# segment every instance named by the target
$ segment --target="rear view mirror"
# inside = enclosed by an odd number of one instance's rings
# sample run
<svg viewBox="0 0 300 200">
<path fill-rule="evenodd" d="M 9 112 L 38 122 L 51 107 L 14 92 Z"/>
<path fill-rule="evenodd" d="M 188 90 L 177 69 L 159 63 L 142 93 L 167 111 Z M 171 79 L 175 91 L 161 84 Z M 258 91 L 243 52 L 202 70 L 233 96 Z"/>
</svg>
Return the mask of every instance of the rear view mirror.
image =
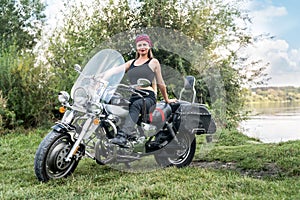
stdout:
<svg viewBox="0 0 300 200">
<path fill-rule="evenodd" d="M 147 87 L 151 85 L 151 82 L 147 79 L 141 78 L 137 80 L 137 85 L 143 87 Z"/>
</svg>

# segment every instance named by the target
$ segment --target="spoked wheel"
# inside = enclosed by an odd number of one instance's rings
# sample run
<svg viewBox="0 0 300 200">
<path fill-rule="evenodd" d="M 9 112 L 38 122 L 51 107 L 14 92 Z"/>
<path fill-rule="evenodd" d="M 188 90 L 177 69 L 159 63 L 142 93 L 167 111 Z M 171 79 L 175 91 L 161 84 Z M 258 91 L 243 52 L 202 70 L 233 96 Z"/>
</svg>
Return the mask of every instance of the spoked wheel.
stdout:
<svg viewBox="0 0 300 200">
<path fill-rule="evenodd" d="M 72 160 L 66 163 L 65 159 L 72 147 L 73 142 L 71 140 L 69 135 L 60 134 L 55 131 L 51 131 L 44 139 L 39 146 L 35 156 L 34 165 L 35 173 L 39 181 L 45 182 L 51 179 L 56 179 L 66 177 L 73 173 L 77 166 L 79 162 L 79 160 L 72 159 Z"/>
<path fill-rule="evenodd" d="M 175 166 L 179 168 L 182 167 L 188 166 L 192 161 L 195 153 L 196 147 L 196 139 L 197 138 L 186 135 L 180 135 L 180 137 L 178 137 L 178 141 L 179 145 L 178 144 L 174 144 L 175 142 L 174 140 L 159 152 L 155 154 L 154 155 L 156 161 L 159 166 L 164 167 Z"/>
</svg>

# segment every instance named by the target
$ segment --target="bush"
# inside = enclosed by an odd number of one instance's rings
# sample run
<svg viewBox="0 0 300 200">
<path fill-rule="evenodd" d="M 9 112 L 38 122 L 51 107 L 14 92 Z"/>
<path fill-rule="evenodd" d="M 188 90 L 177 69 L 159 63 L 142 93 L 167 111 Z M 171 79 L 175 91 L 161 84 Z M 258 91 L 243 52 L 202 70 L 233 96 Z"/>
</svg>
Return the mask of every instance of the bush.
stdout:
<svg viewBox="0 0 300 200">
<path fill-rule="evenodd" d="M 8 49 L 0 51 L 0 76 L 1 80 L 0 87 L 3 96 L 6 100 L 6 110 L 11 112 L 11 116 L 7 120 L 14 118 L 18 125 L 22 125 L 26 128 L 43 124 L 53 118 L 52 111 L 54 108 L 54 97 L 56 100 L 56 95 L 53 95 L 55 91 L 52 86 L 50 77 L 47 68 L 42 66 L 35 66 L 35 56 L 30 52 L 23 53 L 16 51 L 16 48 L 12 46 Z"/>
<path fill-rule="evenodd" d="M 4 98 L 2 94 L 2 91 L 0 91 L 0 135 L 2 134 L 5 129 L 10 128 L 14 128 L 16 124 L 17 125 L 15 113 L 7 108 L 7 99 Z"/>
</svg>

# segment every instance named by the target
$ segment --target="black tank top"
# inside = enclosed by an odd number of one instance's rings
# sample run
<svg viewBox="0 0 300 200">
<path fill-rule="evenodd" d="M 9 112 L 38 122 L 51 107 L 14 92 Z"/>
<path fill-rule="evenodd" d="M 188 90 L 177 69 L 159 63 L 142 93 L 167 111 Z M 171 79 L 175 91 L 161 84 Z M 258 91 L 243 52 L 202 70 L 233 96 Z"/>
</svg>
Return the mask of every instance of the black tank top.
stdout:
<svg viewBox="0 0 300 200">
<path fill-rule="evenodd" d="M 137 84 L 137 80 L 140 78 L 144 78 L 148 80 L 152 83 L 153 80 L 155 76 L 155 74 L 149 66 L 149 62 L 150 62 L 152 58 L 151 57 L 148 61 L 141 65 L 137 66 L 134 65 L 134 64 L 136 60 L 133 61 L 129 68 L 127 72 L 128 77 L 131 84 Z"/>
</svg>

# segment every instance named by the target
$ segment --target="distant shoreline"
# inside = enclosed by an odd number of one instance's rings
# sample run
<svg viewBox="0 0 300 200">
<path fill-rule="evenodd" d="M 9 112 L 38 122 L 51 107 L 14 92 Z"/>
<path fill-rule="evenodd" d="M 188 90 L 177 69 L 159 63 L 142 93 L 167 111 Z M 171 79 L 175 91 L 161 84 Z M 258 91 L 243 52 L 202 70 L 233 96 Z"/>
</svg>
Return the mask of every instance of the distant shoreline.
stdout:
<svg viewBox="0 0 300 200">
<path fill-rule="evenodd" d="M 251 102 L 252 103 L 256 102 L 259 103 L 271 103 L 276 102 L 287 103 L 300 102 L 300 87 L 258 87 L 260 88 L 256 88 L 246 89 L 244 95 L 246 102 L 247 103 Z"/>
<path fill-rule="evenodd" d="M 269 101 L 253 101 L 249 102 L 251 101 L 246 101 L 246 104 L 261 104 L 276 103 L 300 103 L 300 100 L 296 100 L 288 101 L 290 100 L 275 101 L 271 101 L 267 100 Z"/>
</svg>

